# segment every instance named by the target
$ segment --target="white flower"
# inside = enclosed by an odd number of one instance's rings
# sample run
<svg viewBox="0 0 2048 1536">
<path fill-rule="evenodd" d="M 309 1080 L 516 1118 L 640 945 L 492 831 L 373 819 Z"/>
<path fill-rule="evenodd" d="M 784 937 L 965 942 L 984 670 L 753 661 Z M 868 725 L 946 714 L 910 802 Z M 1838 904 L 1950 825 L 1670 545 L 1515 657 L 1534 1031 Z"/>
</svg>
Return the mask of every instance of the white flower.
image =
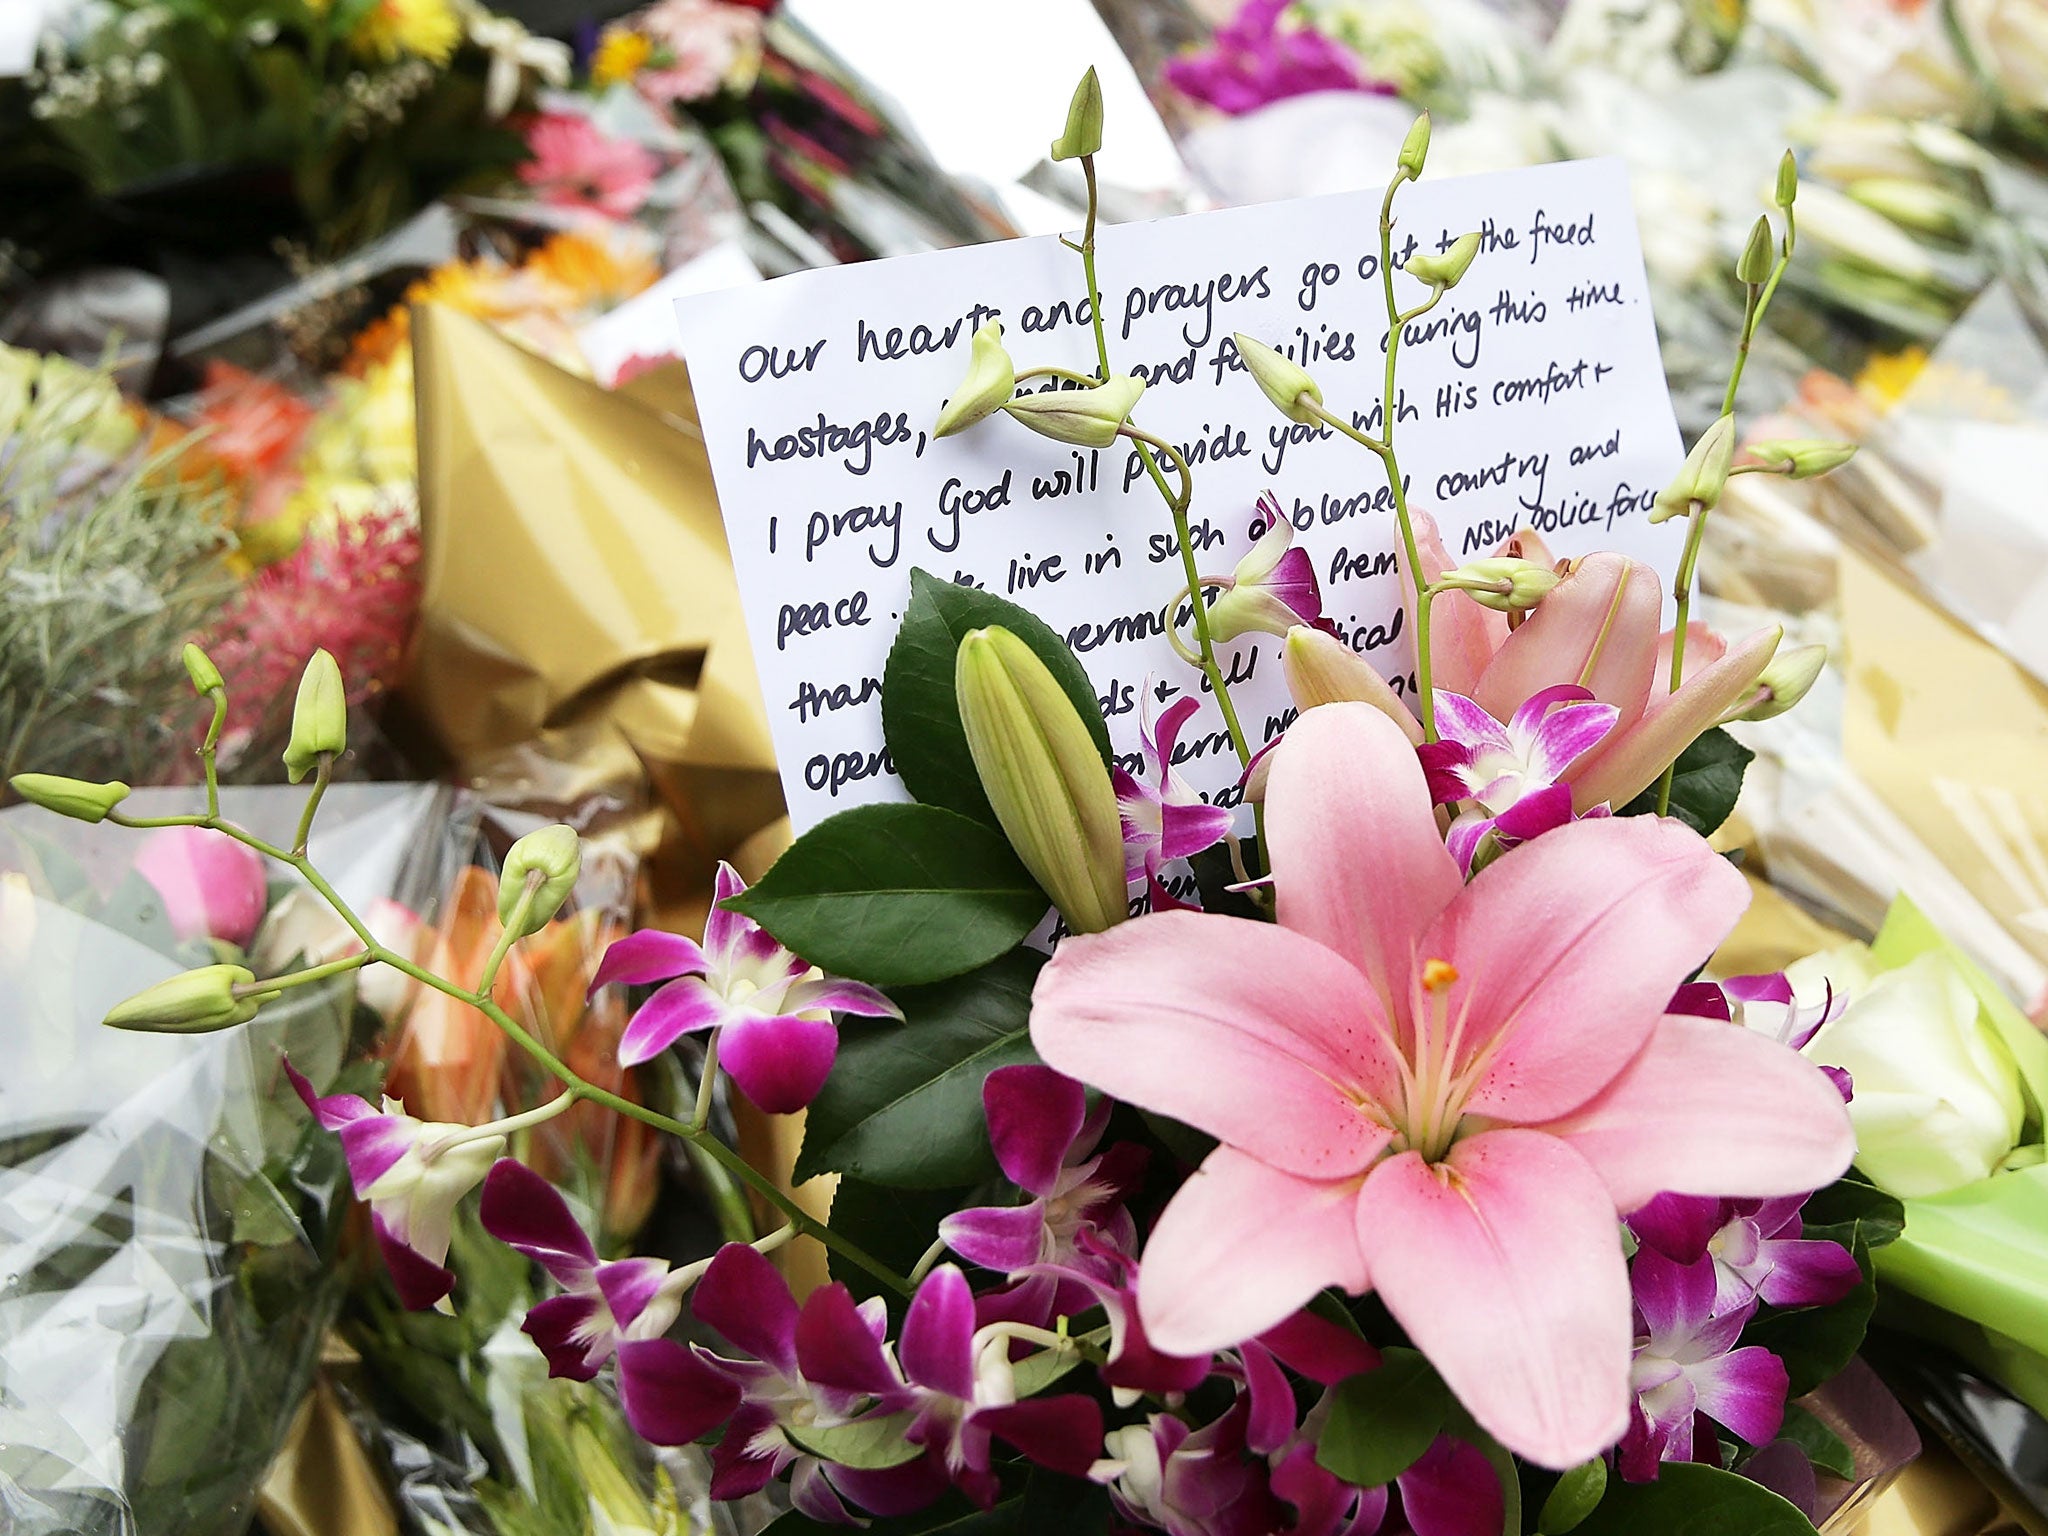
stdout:
<svg viewBox="0 0 2048 1536">
<path fill-rule="evenodd" d="M 2015 108 L 2038 111 L 2048 110 L 2048 12 L 2038 0 L 1954 0 L 1953 15 L 1980 67 L 1987 71 Z"/>
<path fill-rule="evenodd" d="M 471 6 L 465 14 L 470 41 L 490 55 L 485 102 L 487 116 L 495 119 L 504 116 L 516 103 L 523 75 L 529 70 L 545 83 L 563 89 L 569 82 L 572 58 L 570 47 L 556 40 L 534 38 L 519 22 L 490 14 L 480 6 Z"/>
<path fill-rule="evenodd" d="M 1901 1198 L 1937 1195 L 1981 1180 L 1998 1169 L 2019 1141 L 2025 1112 L 2017 1069 L 2006 1049 L 1980 1014 L 1979 1003 L 1961 970 L 1943 954 L 1931 951 L 1901 968 L 1866 978 L 1850 976 L 1839 962 L 1825 967 L 1839 990 L 1846 982 L 1851 996 L 1841 1016 L 1818 1033 L 1804 1053 L 1817 1062 L 1846 1069 L 1854 1082 L 1850 1113 L 1858 1144 L 1856 1163 L 1878 1186 Z"/>
</svg>

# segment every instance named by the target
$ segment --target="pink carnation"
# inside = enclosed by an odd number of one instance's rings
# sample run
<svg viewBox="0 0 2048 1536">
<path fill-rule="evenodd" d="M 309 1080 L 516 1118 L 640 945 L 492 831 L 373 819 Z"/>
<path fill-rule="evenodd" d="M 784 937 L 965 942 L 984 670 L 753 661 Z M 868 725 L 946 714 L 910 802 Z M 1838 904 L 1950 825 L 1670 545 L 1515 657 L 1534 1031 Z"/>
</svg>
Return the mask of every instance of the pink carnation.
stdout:
<svg viewBox="0 0 2048 1536">
<path fill-rule="evenodd" d="M 660 166 L 655 156 L 641 145 L 607 135 L 586 117 L 569 113 L 541 113 L 527 128 L 528 160 L 519 167 L 520 177 L 547 205 L 588 210 L 615 219 L 629 218 L 642 206 Z"/>
</svg>

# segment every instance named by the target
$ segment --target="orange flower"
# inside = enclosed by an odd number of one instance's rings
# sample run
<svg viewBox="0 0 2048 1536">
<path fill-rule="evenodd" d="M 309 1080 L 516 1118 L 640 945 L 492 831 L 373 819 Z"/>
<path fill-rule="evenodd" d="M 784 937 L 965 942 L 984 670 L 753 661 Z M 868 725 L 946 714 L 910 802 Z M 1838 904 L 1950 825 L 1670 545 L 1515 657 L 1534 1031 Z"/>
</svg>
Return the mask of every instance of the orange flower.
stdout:
<svg viewBox="0 0 2048 1536">
<path fill-rule="evenodd" d="M 478 1124 L 491 1118 L 497 1101 L 508 1042 L 497 1026 L 479 1010 L 433 989 L 421 988 L 391 1049 L 386 1093 L 405 1102 L 408 1112 L 425 1121 Z M 429 970 L 467 988 L 475 986 L 500 932 L 495 876 L 471 866 L 461 872 L 434 935 L 425 942 L 422 963 Z M 502 970 L 492 996 L 502 1007 L 511 993 L 511 976 Z"/>
<path fill-rule="evenodd" d="M 660 275 L 659 266 L 643 241 L 631 240 L 627 231 L 604 232 L 558 231 L 529 257 L 522 270 L 562 290 L 574 309 L 609 308 L 649 288 Z"/>
</svg>

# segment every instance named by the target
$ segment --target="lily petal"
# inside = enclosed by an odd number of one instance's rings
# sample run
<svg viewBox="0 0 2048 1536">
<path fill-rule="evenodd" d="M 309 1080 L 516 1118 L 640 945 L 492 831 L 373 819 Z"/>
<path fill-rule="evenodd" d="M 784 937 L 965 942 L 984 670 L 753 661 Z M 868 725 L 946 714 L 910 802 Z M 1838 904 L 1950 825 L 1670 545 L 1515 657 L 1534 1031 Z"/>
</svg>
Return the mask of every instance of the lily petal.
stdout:
<svg viewBox="0 0 2048 1536">
<path fill-rule="evenodd" d="M 1461 596 L 1449 595 L 1433 604 L 1431 630 L 1434 679 L 1436 686 L 1468 696 L 1475 695 L 1488 666 L 1510 635 L 1508 617 Z M 1412 517 L 1423 582 L 1432 583 L 1459 564 L 1447 552 L 1433 517 L 1415 508 Z M 1406 624 L 1411 635 L 1417 627 L 1416 588 L 1412 572 L 1407 573 L 1410 579 L 1402 584 Z"/>
<path fill-rule="evenodd" d="M 1826 1187 L 1846 1169 L 1855 1152 L 1854 1132 L 1839 1093 L 1823 1073 L 1793 1051 L 1750 1030 L 1686 1016 L 1668 1015 L 1657 1024 L 1648 1044 L 1610 1086 L 1574 1113 L 1541 1128 L 1570 1142 L 1598 1170 L 1624 1214 L 1641 1206 L 1661 1191 L 1754 1199 Z"/>
<path fill-rule="evenodd" d="M 1386 1131 L 1361 1115 L 1347 1087 L 1390 1099 L 1398 1092 L 1399 1068 L 1359 974 L 1321 944 L 1273 924 L 1204 914 L 1169 911 L 1064 941 L 1039 976 L 1032 999 L 1031 1038 L 1046 1063 L 1123 1101 L 1180 1119 L 1288 1172 L 1311 1177 L 1338 1177 L 1361 1171 L 1386 1141 Z"/>
<path fill-rule="evenodd" d="M 1336 1285 L 1353 1294 L 1367 1289 L 1367 1271 L 1358 1239 L 1357 1179 L 1320 1180 L 1297 1177 L 1264 1164 L 1228 1145 L 1216 1149 L 1175 1195 L 1154 1226 L 1139 1273 L 1139 1308 L 1149 1342 L 1170 1355 L 1193 1357 L 1236 1345 L 1283 1322 L 1325 1286 Z"/>
<path fill-rule="evenodd" d="M 1474 697 L 1495 718 L 1507 719 L 1529 697 L 1552 684 L 1573 683 L 1590 689 L 1596 700 L 1619 707 L 1622 722 L 1640 717 L 1650 700 L 1662 608 L 1661 583 L 1652 567 L 1603 551 L 1588 556 L 1550 591 L 1523 625 L 1510 634 L 1484 672 Z"/>
<path fill-rule="evenodd" d="M 1423 954 L 1454 958 L 1462 972 L 1449 993 L 1453 1013 L 1466 998 L 1475 1011 L 1465 1047 L 1495 1052 L 1466 1103 L 1466 1112 L 1525 1122 L 1566 1114 L 1607 1085 L 1647 1041 L 1674 989 L 1734 925 L 1750 900 L 1747 881 L 1690 829 L 1653 817 L 1588 820 L 1557 828 L 1484 869 L 1423 937 Z M 1587 1009 L 1584 997 L 1600 997 L 1598 1009 Z"/>
<path fill-rule="evenodd" d="M 1523 1458 L 1562 1471 L 1609 1447 L 1621 1436 L 1629 1417 L 1630 1298 L 1612 1201 L 1591 1166 L 1556 1139 L 1513 1128 L 1482 1133 L 1459 1142 L 1437 1168 L 1408 1151 L 1377 1165 L 1368 1177 L 1358 1204 L 1359 1239 L 1376 1288 L 1395 1317 L 1481 1426 Z"/>
</svg>

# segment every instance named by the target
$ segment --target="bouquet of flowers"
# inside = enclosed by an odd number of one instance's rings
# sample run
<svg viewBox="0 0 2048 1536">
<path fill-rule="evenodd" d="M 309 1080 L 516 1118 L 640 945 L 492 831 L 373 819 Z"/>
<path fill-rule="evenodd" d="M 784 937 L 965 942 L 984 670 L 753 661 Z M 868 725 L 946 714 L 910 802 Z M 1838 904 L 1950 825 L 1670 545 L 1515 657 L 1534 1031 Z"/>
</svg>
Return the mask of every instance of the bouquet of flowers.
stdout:
<svg viewBox="0 0 2048 1536">
<path fill-rule="evenodd" d="M 1141 755 L 1113 759 L 1096 693 L 1066 645 L 1025 608 L 919 574 L 883 678 L 883 724 L 911 801 L 846 810 L 805 833 L 753 887 L 725 869 L 702 937 L 643 929 L 610 945 L 590 984 L 651 989 L 618 1038 L 626 1067 L 704 1042 L 696 1109 L 670 1115 L 593 1080 L 512 1016 L 495 984 L 574 888 L 583 846 L 567 825 L 528 832 L 504 856 L 489 953 L 460 973 L 394 945 L 323 883 L 306 841 L 347 734 L 340 669 L 322 652 L 300 679 L 285 767 L 310 785 L 297 840 L 266 841 L 218 815 L 134 816 L 122 784 L 22 775 L 16 791 L 56 812 L 121 825 L 204 824 L 295 870 L 331 901 L 361 947 L 305 970 L 262 977 L 230 960 L 184 972 L 116 1006 L 109 1023 L 173 1033 L 242 1028 L 299 986 L 374 964 L 483 1017 L 563 1088 L 537 1107 L 481 1123 L 431 1119 L 287 1072 L 314 1119 L 337 1134 L 399 1293 L 412 1305 L 467 1304 L 454 1211 L 478 1187 L 480 1224 L 553 1280 L 522 1326 L 562 1377 L 613 1376 L 628 1423 L 656 1445 L 710 1441 L 714 1499 L 788 1482 L 788 1535 L 862 1519 L 881 1529 L 991 1530 L 1108 1521 L 1177 1533 L 1809 1532 L 1878 1469 L 1837 1431 L 1824 1391 L 1856 1354 L 1899 1206 L 1851 1170 L 1853 1080 L 1827 1059 L 1838 999 L 1804 1004 L 1782 976 L 1699 979 L 1750 899 L 1746 880 L 1706 842 L 1733 806 L 1747 756 L 1717 725 L 1783 713 L 1810 687 L 1820 658 L 1692 623 L 1691 588 L 1704 532 L 1733 475 L 1815 476 L 1851 450 L 1813 438 L 1754 443 L 1736 463 L 1735 401 L 1748 346 L 1793 257 L 1798 179 L 1789 155 L 1736 268 L 1747 317 L 1721 413 L 1656 504 L 1687 527 L 1670 633 L 1656 573 L 1611 552 L 1555 563 L 1532 534 L 1457 566 L 1407 494 L 1394 428 L 1330 402 L 1301 363 L 1247 335 L 1235 342 L 1252 380 L 1289 421 L 1346 435 L 1382 464 L 1399 529 L 1414 667 L 1389 682 L 1324 630 L 1315 576 L 1281 515 L 1229 574 L 1203 573 L 1190 532 L 1194 469 L 1135 419 L 1144 382 L 1114 370 L 1100 325 L 1094 372 L 1016 365 L 989 324 L 933 432 L 1029 430 L 1058 444 L 1127 451 L 1160 492 L 1185 574 L 1162 619 L 1224 717 L 1252 827 L 1184 785 L 1186 702 L 1148 722 Z M 513 1149 L 536 1125 L 594 1104 L 681 1139 L 777 1210 L 785 1224 L 692 1264 L 610 1258 Z M 1428 118 L 1408 130 L 1380 215 L 1388 399 L 1406 330 L 1467 275 L 1479 235 L 1394 261 L 1394 205 L 1429 156 Z M 809 1110 L 798 1174 L 839 1174 L 830 1220 L 819 1220 L 717 1138 L 711 1111 L 722 1079 L 768 1113 Z M 1217 647 L 1251 631 L 1280 634 L 1297 717 L 1259 753 L 1240 728 Z M 1091 72 L 1052 151 L 1093 177 L 1103 113 Z M 833 1279 L 799 1301 L 768 1255 L 797 1239 L 825 1245 Z M 1097 313 L 1093 208 L 1075 249 Z M 193 682 L 223 717 L 227 689 L 197 653 Z"/>
</svg>

